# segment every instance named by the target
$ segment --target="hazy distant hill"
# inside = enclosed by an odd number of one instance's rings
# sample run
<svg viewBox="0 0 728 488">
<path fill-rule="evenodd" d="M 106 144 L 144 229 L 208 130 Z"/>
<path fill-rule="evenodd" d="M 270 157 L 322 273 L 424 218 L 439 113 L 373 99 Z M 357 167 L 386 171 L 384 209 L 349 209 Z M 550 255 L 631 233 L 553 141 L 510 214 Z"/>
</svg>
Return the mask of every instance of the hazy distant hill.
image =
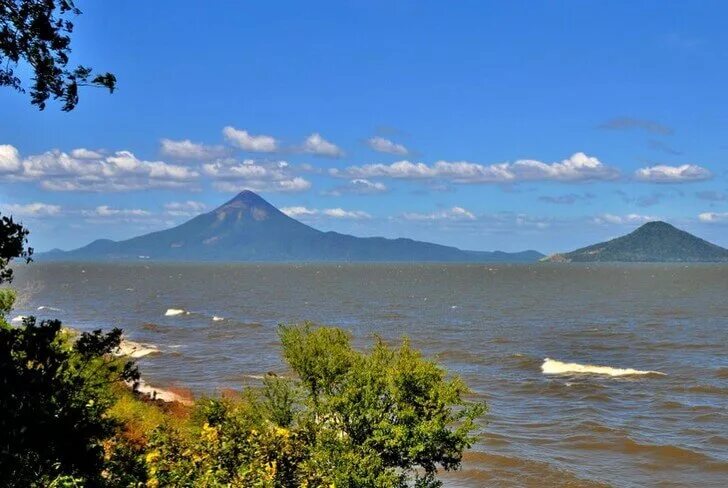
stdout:
<svg viewBox="0 0 728 488">
<path fill-rule="evenodd" d="M 516 253 L 464 251 L 456 248 L 408 239 L 361 238 L 334 232 L 322 232 L 289 217 L 251 191 L 243 191 L 234 198 L 213 211 L 198 216 L 176 227 L 122 241 L 99 240 L 74 251 L 53 251 L 40 256 L 44 260 L 136 260 L 141 259 L 199 261 L 430 261 L 456 262 L 536 262 L 544 255 L 533 250 Z"/>
<path fill-rule="evenodd" d="M 728 262 L 728 250 L 699 238 L 687 232 L 680 230 L 665 222 L 655 221 L 644 224 L 630 234 L 605 242 L 596 244 L 563 254 L 557 254 L 544 259 L 555 262 Z"/>
</svg>

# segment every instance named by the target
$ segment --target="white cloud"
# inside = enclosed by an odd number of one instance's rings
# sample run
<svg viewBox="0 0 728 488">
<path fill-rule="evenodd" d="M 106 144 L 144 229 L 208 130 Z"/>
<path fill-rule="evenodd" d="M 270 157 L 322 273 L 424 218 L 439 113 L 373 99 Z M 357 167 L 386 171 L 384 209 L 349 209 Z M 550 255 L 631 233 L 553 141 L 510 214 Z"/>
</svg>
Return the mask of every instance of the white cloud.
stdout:
<svg viewBox="0 0 728 488">
<path fill-rule="evenodd" d="M 141 209 L 119 209 L 113 208 L 107 205 L 96 206 L 95 210 L 86 210 L 82 211 L 82 214 L 88 217 L 143 217 L 150 216 L 151 212 Z"/>
<path fill-rule="evenodd" d="M 99 159 L 103 157 L 103 153 L 99 151 L 90 150 L 85 148 L 78 148 L 72 150 L 70 154 L 73 158 L 80 159 Z"/>
<path fill-rule="evenodd" d="M 642 181 L 662 183 L 675 183 L 697 181 L 709 179 L 712 177 L 711 172 L 705 168 L 692 164 L 686 164 L 679 166 L 657 165 L 638 169 L 635 173 L 635 178 Z"/>
<path fill-rule="evenodd" d="M 206 203 L 190 200 L 186 201 L 178 202 L 169 202 L 164 205 L 165 211 L 168 215 L 175 217 L 182 217 L 195 216 L 202 213 L 207 209 Z"/>
<path fill-rule="evenodd" d="M 326 140 L 318 133 L 313 133 L 305 141 L 302 147 L 302 151 L 308 153 L 316 155 L 336 158 L 344 155 L 343 151 L 336 145 Z"/>
<path fill-rule="evenodd" d="M 349 219 L 353 220 L 370 219 L 371 215 L 366 212 L 357 210 L 349 211 L 351 210 L 345 210 L 341 208 L 332 208 L 323 210 L 323 214 L 329 217 L 340 219 Z"/>
<path fill-rule="evenodd" d="M 217 146 L 208 146 L 203 144 L 195 143 L 188 139 L 182 140 L 173 140 L 164 138 L 160 141 L 162 154 L 175 158 L 184 159 L 197 159 L 199 160 L 210 159 L 223 156 L 225 152 L 224 148 Z"/>
<path fill-rule="evenodd" d="M 560 162 L 549 164 L 534 160 L 519 160 L 512 163 L 485 165 L 463 161 L 459 162 L 439 161 L 431 165 L 423 163 L 414 163 L 406 160 L 388 164 L 372 164 L 361 166 L 352 166 L 343 171 L 334 169 L 330 173 L 334 176 L 343 176 L 363 178 L 382 177 L 409 179 L 427 179 L 444 178 L 456 183 L 505 183 L 523 181 L 548 180 L 559 181 L 610 180 L 619 176 L 618 170 L 607 166 L 594 157 L 579 152 Z"/>
<path fill-rule="evenodd" d="M 698 215 L 698 217 L 701 222 L 710 223 L 728 222 L 728 212 L 705 212 Z"/>
<path fill-rule="evenodd" d="M 290 217 L 295 218 L 309 216 L 317 215 L 318 211 L 314 209 L 310 209 L 306 207 L 302 206 L 294 206 L 290 207 L 284 207 L 279 210 Z"/>
<path fill-rule="evenodd" d="M 280 191 L 287 191 L 294 192 L 307 190 L 311 187 L 311 183 L 307 180 L 301 177 L 296 177 L 287 180 L 283 180 L 276 182 L 277 186 Z"/>
<path fill-rule="evenodd" d="M 245 130 L 240 130 L 230 126 L 226 126 L 223 130 L 223 134 L 226 140 L 232 144 L 246 151 L 255 152 L 263 152 L 268 153 L 278 151 L 278 143 L 274 137 L 266 135 L 261 135 L 255 136 L 250 134 Z"/>
<path fill-rule="evenodd" d="M 652 221 L 659 220 L 658 217 L 646 215 L 642 215 L 633 213 L 625 215 L 617 215 L 606 213 L 592 219 L 596 224 L 623 224 L 646 223 Z"/>
<path fill-rule="evenodd" d="M 367 142 L 368 145 L 372 150 L 384 153 L 394 154 L 399 155 L 407 155 L 409 151 L 407 149 L 404 145 L 398 144 L 390 140 L 380 137 L 376 136 L 368 139 Z"/>
<path fill-rule="evenodd" d="M 250 159 L 241 162 L 233 159 L 224 159 L 202 165 L 202 172 L 216 180 L 214 185 L 219 191 L 230 192 L 236 192 L 246 188 L 255 191 L 268 191 L 291 192 L 303 191 L 311 188 L 311 183 L 307 180 L 294 174 L 294 169 L 286 161 L 268 162 L 261 162 Z"/>
<path fill-rule="evenodd" d="M 417 221 L 431 221 L 448 220 L 453 221 L 476 220 L 476 216 L 471 212 L 461 207 L 456 206 L 449 209 L 431 213 L 406 213 L 401 216 L 406 220 Z"/>
<path fill-rule="evenodd" d="M 147 161 L 138 159 L 134 154 L 128 151 L 118 151 L 111 155 L 105 156 L 83 149 L 66 152 L 54 150 L 22 159 L 14 171 L 6 174 L 5 178 L 11 181 L 20 181 L 35 182 L 45 189 L 53 191 L 121 191 L 163 187 L 178 187 L 187 185 L 198 177 L 199 173 L 189 168 L 160 161 Z M 90 156 L 102 156 L 95 159 Z"/>
<path fill-rule="evenodd" d="M 370 214 L 366 212 L 358 210 L 347 210 L 340 208 L 329 208 L 321 210 L 308 208 L 303 206 L 282 207 L 281 211 L 292 218 L 301 218 L 321 216 L 338 219 L 359 220 L 369 219 L 372 218 Z"/>
<path fill-rule="evenodd" d="M 331 190 L 323 193 L 332 196 L 340 196 L 343 194 L 348 193 L 360 195 L 366 195 L 386 192 L 388 190 L 387 186 L 382 183 L 362 178 L 356 178 L 344 185 L 337 186 Z"/>
<path fill-rule="evenodd" d="M 55 205 L 38 202 L 26 204 L 13 204 L 3 205 L 2 208 L 3 212 L 16 217 L 42 217 L 55 216 L 61 214 L 61 208 L 59 205 Z"/>
<path fill-rule="evenodd" d="M 12 173 L 18 171 L 21 167 L 20 155 L 17 149 L 11 145 L 0 145 L 0 173 Z"/>
</svg>

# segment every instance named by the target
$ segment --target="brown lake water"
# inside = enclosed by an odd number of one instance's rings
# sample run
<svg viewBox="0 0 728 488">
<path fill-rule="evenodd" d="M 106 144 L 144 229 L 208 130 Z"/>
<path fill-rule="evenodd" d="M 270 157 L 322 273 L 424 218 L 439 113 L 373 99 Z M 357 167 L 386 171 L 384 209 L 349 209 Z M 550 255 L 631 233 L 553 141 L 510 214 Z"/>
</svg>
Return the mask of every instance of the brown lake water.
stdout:
<svg viewBox="0 0 728 488">
<path fill-rule="evenodd" d="M 17 269 L 14 286 L 25 292 L 26 300 L 14 313 L 61 319 L 68 325 L 80 329 L 122 327 L 130 340 L 158 345 L 162 353 L 139 359 L 140 370 L 151 385 L 181 385 L 201 394 L 256 383 L 256 377 L 269 371 L 283 372 L 275 325 L 306 320 L 345 327 L 352 333 L 358 346 L 366 345 L 374 333 L 391 340 L 407 334 L 414 345 L 462 377 L 490 409 L 475 448 L 466 455 L 462 471 L 444 476 L 447 487 L 513 486 L 728 487 L 728 265 L 491 265 L 311 264 L 307 265 L 205 264 L 35 264 Z M 166 316 L 170 308 L 189 312 Z"/>
</svg>

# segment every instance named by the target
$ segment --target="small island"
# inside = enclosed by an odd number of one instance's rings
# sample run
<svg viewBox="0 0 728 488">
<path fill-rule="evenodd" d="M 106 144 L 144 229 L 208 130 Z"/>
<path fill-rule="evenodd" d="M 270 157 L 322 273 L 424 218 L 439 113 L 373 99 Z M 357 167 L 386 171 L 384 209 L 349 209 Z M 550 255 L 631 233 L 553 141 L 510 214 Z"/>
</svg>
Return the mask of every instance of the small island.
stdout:
<svg viewBox="0 0 728 488">
<path fill-rule="evenodd" d="M 543 259 L 543 261 L 563 263 L 576 262 L 728 262 L 728 250 L 677 228 L 670 224 L 660 221 L 653 221 L 645 224 L 629 234 L 604 242 L 592 245 L 566 253 L 555 254 Z"/>
</svg>

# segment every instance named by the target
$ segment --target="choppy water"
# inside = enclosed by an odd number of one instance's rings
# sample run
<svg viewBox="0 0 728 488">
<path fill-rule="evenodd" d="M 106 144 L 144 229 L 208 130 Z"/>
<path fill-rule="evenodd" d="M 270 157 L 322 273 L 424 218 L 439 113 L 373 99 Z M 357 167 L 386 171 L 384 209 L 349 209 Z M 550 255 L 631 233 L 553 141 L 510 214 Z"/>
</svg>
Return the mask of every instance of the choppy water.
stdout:
<svg viewBox="0 0 728 488">
<path fill-rule="evenodd" d="M 617 266 L 542 265 L 520 266 L 457 265 L 159 265 L 36 264 L 18 270 L 15 286 L 27 291 L 28 300 L 16 313 L 61 318 L 69 325 L 84 329 L 121 326 L 132 340 L 156 344 L 162 352 L 139 360 L 144 375 L 151 384 L 185 386 L 202 393 L 249 383 L 266 371 L 281 371 L 275 327 L 277 323 L 307 320 L 346 327 L 362 345 L 375 333 L 393 339 L 407 334 L 417 346 L 462 376 L 491 409 L 479 442 L 467 456 L 462 471 L 445 477 L 449 486 L 728 486 L 728 266 L 635 265 Z M 595 370 L 589 367 L 631 368 L 647 374 L 613 375 L 617 369 Z"/>
</svg>

